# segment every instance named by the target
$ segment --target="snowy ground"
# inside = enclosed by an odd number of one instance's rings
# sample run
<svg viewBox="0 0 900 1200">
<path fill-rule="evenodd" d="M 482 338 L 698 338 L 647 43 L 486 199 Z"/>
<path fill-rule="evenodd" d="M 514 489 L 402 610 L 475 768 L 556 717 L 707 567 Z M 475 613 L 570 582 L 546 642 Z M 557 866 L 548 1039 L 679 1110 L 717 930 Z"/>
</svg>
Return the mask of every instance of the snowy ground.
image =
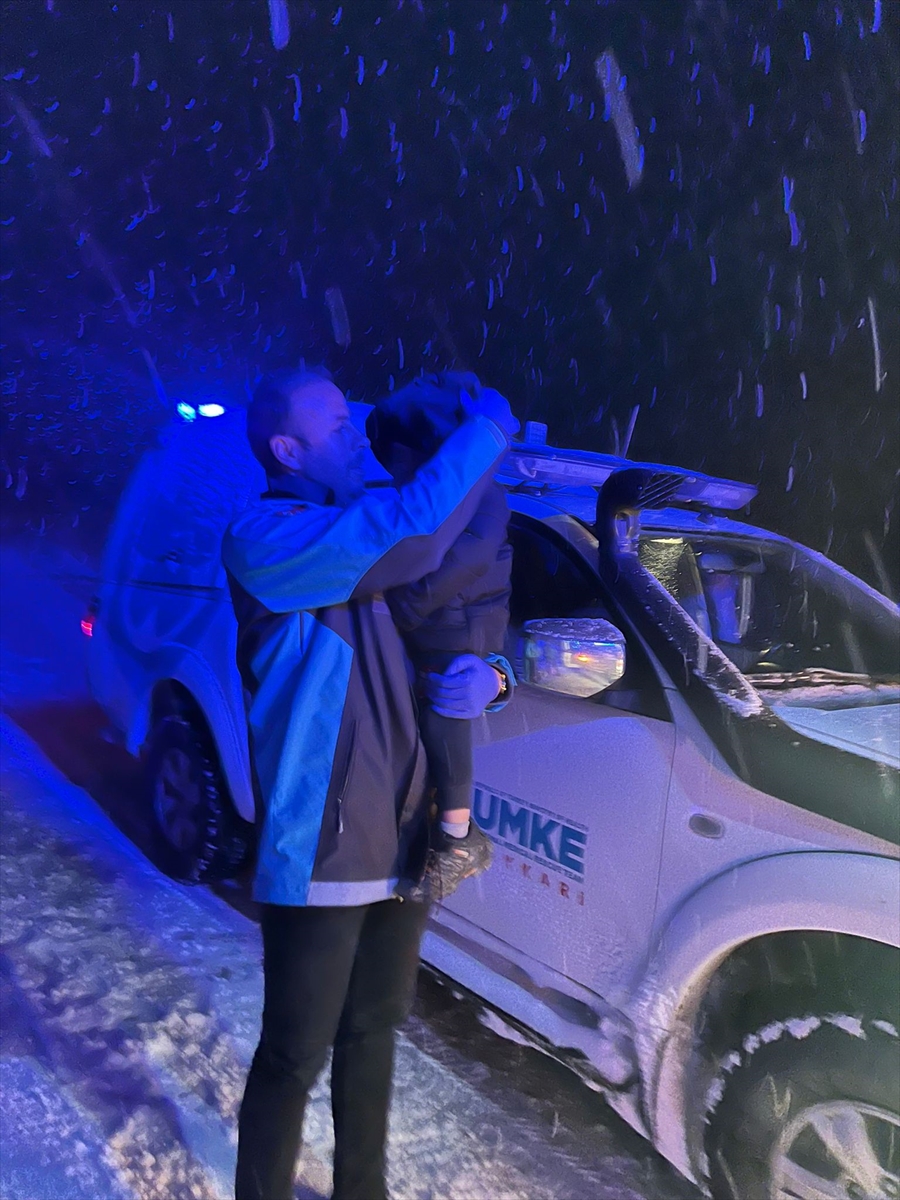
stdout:
<svg viewBox="0 0 900 1200">
<path fill-rule="evenodd" d="M 0 1199 L 7 1200 L 222 1200 L 230 1195 L 236 1112 L 258 1029 L 261 1000 L 260 938 L 245 894 L 183 888 L 162 876 L 140 850 L 142 823 L 134 818 L 134 769 L 98 736 L 99 717 L 85 696 L 78 624 L 90 586 L 86 564 L 48 548 L 3 547 L 0 553 L 2 576 L 0 767 L 3 908 L 0 965 Z M 423 973 L 414 1015 L 400 1040 L 390 1143 L 390 1185 L 397 1200 L 685 1200 L 698 1195 L 570 1073 L 529 1049 L 502 1041 L 480 1024 L 476 1007 Z M 316 1086 L 308 1114 L 298 1197 L 329 1196 L 331 1135 L 327 1079 Z"/>
</svg>

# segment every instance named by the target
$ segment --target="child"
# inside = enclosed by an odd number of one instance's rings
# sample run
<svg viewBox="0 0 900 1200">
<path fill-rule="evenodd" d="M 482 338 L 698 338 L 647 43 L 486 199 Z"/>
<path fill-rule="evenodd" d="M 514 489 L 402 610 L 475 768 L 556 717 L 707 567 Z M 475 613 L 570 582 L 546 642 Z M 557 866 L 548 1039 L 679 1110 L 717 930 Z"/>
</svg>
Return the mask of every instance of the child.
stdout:
<svg viewBox="0 0 900 1200">
<path fill-rule="evenodd" d="M 501 654 L 509 616 L 511 548 L 507 540 L 508 508 L 503 490 L 493 481 L 487 488 L 473 518 L 446 555 L 438 570 L 416 583 L 394 589 L 385 596 L 420 679 L 433 672 L 440 673 L 460 654 Z M 416 900 L 439 900 L 454 892 L 463 880 L 485 871 L 491 863 L 492 843 L 469 817 L 473 781 L 471 721 L 440 716 L 420 694 L 420 729 L 438 804 L 439 824 L 421 883 L 400 882 L 398 893 Z M 447 374 L 440 378 L 424 376 L 376 406 L 366 423 L 374 454 L 400 485 L 413 476 L 461 421 L 460 391 L 479 387 L 475 376 Z"/>
</svg>

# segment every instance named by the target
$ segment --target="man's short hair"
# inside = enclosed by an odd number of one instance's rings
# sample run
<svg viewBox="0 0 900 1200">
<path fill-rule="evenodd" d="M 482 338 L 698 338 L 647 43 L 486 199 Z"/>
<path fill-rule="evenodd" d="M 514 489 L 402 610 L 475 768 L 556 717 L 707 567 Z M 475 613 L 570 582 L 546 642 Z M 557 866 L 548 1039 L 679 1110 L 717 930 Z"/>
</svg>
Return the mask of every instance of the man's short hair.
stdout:
<svg viewBox="0 0 900 1200">
<path fill-rule="evenodd" d="M 272 453 L 269 440 L 277 434 L 284 432 L 290 410 L 291 396 L 300 388 L 333 379 L 329 371 L 321 366 L 309 366 L 303 364 L 297 368 L 280 370 L 265 375 L 257 386 L 247 409 L 247 436 L 253 454 L 269 475 L 279 475 L 285 470 Z"/>
</svg>

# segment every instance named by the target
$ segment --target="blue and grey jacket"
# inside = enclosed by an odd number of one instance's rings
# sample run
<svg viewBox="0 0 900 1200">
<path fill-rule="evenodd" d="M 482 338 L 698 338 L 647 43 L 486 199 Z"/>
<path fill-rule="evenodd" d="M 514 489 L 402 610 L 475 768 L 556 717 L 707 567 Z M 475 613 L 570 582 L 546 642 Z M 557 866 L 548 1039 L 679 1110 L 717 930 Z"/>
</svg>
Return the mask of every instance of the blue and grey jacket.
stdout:
<svg viewBox="0 0 900 1200">
<path fill-rule="evenodd" d="M 222 546 L 238 623 L 238 662 L 247 695 L 251 748 L 261 810 L 254 899 L 280 905 L 361 905 L 389 898 L 400 876 L 418 874 L 427 846 L 426 760 L 420 739 L 408 659 L 382 593 L 432 573 L 470 520 L 507 444 L 501 430 L 485 417 L 468 419 L 405 487 L 371 489 L 344 509 L 304 500 L 302 480 L 291 479 L 289 494 L 268 494 L 231 523 Z"/>
</svg>

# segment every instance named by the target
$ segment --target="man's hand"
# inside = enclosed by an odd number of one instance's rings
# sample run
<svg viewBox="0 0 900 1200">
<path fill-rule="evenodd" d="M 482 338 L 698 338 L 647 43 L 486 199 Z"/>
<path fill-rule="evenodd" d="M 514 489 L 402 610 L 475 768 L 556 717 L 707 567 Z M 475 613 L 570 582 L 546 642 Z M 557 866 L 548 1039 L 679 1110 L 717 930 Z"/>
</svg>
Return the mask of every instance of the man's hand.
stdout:
<svg viewBox="0 0 900 1200">
<path fill-rule="evenodd" d="M 481 715 L 485 710 L 499 695 L 502 685 L 500 673 L 475 654 L 462 654 L 452 661 L 443 674 L 427 674 L 426 679 L 426 690 L 434 711 L 440 716 L 458 719 L 473 719 Z"/>
<path fill-rule="evenodd" d="M 520 423 L 512 414 L 508 400 L 493 388 L 481 388 L 474 396 L 464 391 L 459 396 L 462 407 L 467 416 L 483 415 L 494 421 L 510 438 L 520 430 Z"/>
</svg>

